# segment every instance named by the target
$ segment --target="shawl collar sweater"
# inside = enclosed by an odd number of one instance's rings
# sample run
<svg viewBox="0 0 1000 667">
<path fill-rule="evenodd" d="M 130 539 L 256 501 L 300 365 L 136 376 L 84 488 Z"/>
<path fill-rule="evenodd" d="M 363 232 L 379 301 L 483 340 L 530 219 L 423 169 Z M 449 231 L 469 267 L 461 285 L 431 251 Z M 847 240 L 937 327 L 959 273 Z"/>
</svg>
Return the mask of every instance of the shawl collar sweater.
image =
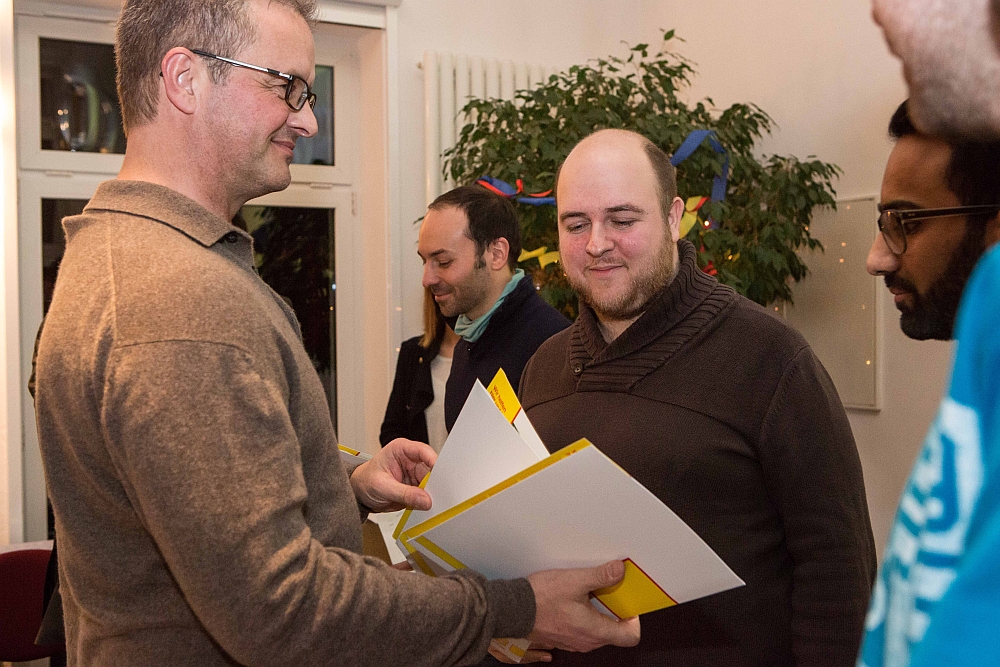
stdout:
<svg viewBox="0 0 1000 667">
<path fill-rule="evenodd" d="M 679 272 L 670 285 L 652 299 L 643 315 L 609 345 L 604 341 L 594 312 L 584 305 L 577 322 L 542 345 L 524 370 L 520 400 L 542 439 L 553 452 L 585 436 L 655 494 L 695 530 L 748 585 L 644 616 L 641 642 L 635 649 L 604 648 L 589 654 L 556 653 L 556 665 L 854 665 L 876 562 L 859 460 L 847 418 L 831 381 L 803 338 L 787 324 L 697 269 L 694 246 L 681 240 Z"/>
<path fill-rule="evenodd" d="M 524 636 L 534 621 L 534 597 L 526 580 L 488 582 L 475 572 L 437 579 L 402 572 L 359 554 L 362 542 L 359 509 L 338 453 L 325 392 L 306 353 L 294 312 L 255 274 L 251 238 L 177 192 L 147 182 L 109 181 L 101 185 L 82 215 L 64 220 L 68 242 L 38 350 L 36 414 L 45 472 L 59 535 L 60 575 L 70 665 L 439 665 L 468 664 L 482 657 L 492 636 Z"/>
</svg>

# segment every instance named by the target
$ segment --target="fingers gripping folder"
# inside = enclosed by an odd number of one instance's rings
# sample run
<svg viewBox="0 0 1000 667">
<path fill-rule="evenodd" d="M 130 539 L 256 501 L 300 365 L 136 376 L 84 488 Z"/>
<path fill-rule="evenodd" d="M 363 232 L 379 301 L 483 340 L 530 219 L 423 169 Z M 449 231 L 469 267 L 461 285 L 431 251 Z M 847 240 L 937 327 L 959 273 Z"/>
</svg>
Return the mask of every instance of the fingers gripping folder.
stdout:
<svg viewBox="0 0 1000 667">
<path fill-rule="evenodd" d="M 743 581 L 675 513 L 585 438 L 550 455 L 534 430 L 501 369 L 487 389 L 477 382 L 441 451 L 434 469 L 421 483 L 434 501 L 431 510 L 406 510 L 392 535 L 414 568 L 435 576 L 470 567 L 492 579 L 519 578 L 540 570 L 596 566 L 612 560 L 625 560 L 625 578 L 614 586 L 593 592 L 592 604 L 602 612 L 620 618 L 636 616 L 743 585 Z M 527 639 L 495 641 L 494 646 L 516 661 L 528 647 Z"/>
</svg>

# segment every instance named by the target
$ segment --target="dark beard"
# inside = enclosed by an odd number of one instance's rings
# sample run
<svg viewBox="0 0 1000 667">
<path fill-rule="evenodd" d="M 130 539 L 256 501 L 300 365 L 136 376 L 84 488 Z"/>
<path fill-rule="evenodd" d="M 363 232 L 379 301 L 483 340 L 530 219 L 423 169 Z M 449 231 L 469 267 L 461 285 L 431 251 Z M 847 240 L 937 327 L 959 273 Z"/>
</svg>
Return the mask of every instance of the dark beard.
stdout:
<svg viewBox="0 0 1000 667">
<path fill-rule="evenodd" d="M 959 245 L 953 253 L 942 276 L 930 286 L 925 295 L 918 294 L 912 284 L 891 274 L 885 277 L 886 287 L 899 286 L 912 291 L 915 303 L 913 308 L 901 313 L 900 326 L 904 334 L 915 340 L 952 340 L 954 325 L 963 290 L 971 273 L 984 250 L 985 225 L 972 221 L 967 224 L 966 231 Z"/>
</svg>

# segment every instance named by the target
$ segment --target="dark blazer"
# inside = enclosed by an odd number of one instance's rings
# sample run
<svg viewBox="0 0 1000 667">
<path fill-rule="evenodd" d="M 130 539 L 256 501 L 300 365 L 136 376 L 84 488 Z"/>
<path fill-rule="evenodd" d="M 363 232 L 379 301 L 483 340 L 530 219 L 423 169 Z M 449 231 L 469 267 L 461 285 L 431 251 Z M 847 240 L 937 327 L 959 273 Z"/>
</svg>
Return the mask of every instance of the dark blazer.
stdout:
<svg viewBox="0 0 1000 667">
<path fill-rule="evenodd" d="M 501 367 L 516 392 L 523 368 L 539 346 L 551 336 L 568 327 L 571 323 L 553 307 L 540 298 L 530 276 L 525 276 L 493 314 L 485 331 L 475 344 L 462 339 L 456 344 L 451 371 L 446 387 L 445 406 L 445 422 L 449 433 L 477 379 L 486 387 Z"/>
<path fill-rule="evenodd" d="M 380 431 L 379 440 L 383 446 L 392 440 L 401 437 L 425 443 L 429 440 L 424 410 L 433 402 L 434 396 L 430 365 L 440 349 L 440 337 L 426 349 L 419 345 L 420 335 L 403 342 L 400 348 L 393 385 Z"/>
</svg>

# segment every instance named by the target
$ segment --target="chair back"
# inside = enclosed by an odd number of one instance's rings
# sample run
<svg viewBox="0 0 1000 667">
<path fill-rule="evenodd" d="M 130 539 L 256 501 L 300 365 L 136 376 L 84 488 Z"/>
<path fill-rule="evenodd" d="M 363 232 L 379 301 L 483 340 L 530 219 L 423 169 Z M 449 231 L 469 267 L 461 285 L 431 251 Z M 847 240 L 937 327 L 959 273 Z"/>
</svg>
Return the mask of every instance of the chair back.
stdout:
<svg viewBox="0 0 1000 667">
<path fill-rule="evenodd" d="M 62 645 L 38 646 L 34 643 L 41 624 L 43 613 L 43 593 L 47 566 L 51 549 L 21 549 L 0 553 L 0 661 L 9 662 L 29 661 L 60 654 L 66 649 Z"/>
</svg>

